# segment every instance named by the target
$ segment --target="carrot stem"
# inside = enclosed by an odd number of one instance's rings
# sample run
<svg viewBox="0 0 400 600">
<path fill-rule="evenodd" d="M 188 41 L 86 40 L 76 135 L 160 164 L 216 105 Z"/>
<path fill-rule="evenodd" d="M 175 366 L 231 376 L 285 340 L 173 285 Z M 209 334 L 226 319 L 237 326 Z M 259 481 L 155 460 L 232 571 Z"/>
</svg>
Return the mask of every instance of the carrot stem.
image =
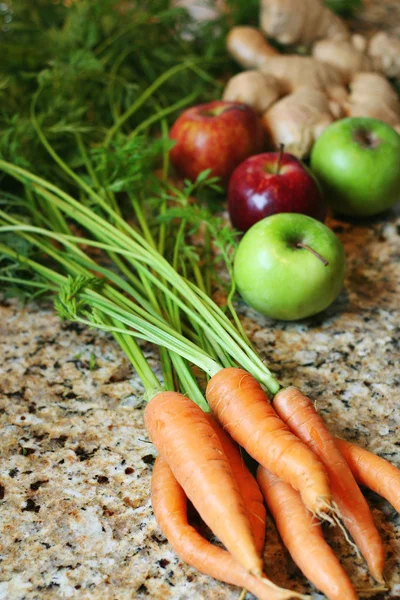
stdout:
<svg viewBox="0 0 400 600">
<path fill-rule="evenodd" d="M 155 91 L 169 79 L 185 69 L 192 69 L 195 62 L 193 59 L 192 62 L 184 62 L 172 67 L 160 75 L 134 102 L 118 119 L 114 125 L 110 128 L 104 141 L 104 146 L 107 147 L 116 133 L 121 127 L 144 103 Z"/>
<path fill-rule="evenodd" d="M 258 356 L 243 339 L 229 320 L 208 296 L 202 303 L 199 298 L 203 298 L 201 290 L 193 288 L 186 280 L 179 276 L 170 264 L 141 236 L 113 211 L 100 196 L 91 189 L 91 197 L 96 198 L 99 205 L 107 211 L 121 228 L 120 230 L 55 186 L 21 168 L 0 160 L 0 168 L 24 182 L 29 181 L 35 185 L 35 189 L 43 198 L 56 205 L 66 214 L 94 233 L 99 239 L 107 242 L 111 241 L 119 248 L 118 252 L 125 255 L 128 261 L 139 271 L 145 269 L 145 265 L 151 265 L 157 272 L 157 278 L 146 268 L 150 280 L 167 294 L 187 314 L 197 321 L 201 327 L 205 328 L 208 335 L 214 338 L 237 361 L 263 383 L 272 395 L 279 390 L 280 385 Z M 162 279 L 166 279 L 175 291 L 173 291 L 162 284 Z M 58 156 L 58 161 L 61 165 L 62 161 Z M 179 299 L 178 294 L 185 300 Z M 211 304 L 213 310 L 208 309 Z M 128 229 L 126 233 L 122 231 Z"/>
</svg>

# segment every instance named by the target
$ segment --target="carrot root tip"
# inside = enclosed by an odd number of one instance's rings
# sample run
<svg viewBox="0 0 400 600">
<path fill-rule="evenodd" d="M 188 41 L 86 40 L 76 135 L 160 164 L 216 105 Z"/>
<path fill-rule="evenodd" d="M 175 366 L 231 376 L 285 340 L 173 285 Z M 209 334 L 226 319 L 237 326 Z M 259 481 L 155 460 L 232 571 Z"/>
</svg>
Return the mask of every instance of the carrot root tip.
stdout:
<svg viewBox="0 0 400 600">
<path fill-rule="evenodd" d="M 359 558 L 363 557 L 362 556 L 360 551 L 356 544 L 354 543 L 348 534 L 348 533 L 345 527 L 341 521 L 338 517 L 334 516 L 334 519 L 336 524 L 341 530 L 347 543 L 351 546 L 356 553 Z"/>
<path fill-rule="evenodd" d="M 337 505 L 335 502 L 330 503 L 325 501 L 321 504 L 326 504 L 325 510 L 320 510 L 316 511 L 315 515 L 319 520 L 323 520 L 327 522 L 332 526 L 338 526 L 342 532 L 346 541 L 352 548 L 356 552 L 357 556 L 361 558 L 361 554 L 359 549 L 355 543 L 351 539 L 345 527 L 342 522 L 343 518 Z"/>
<path fill-rule="evenodd" d="M 318 509 L 312 513 L 314 517 L 327 522 L 332 526 L 337 525 L 339 520 L 343 518 L 338 507 L 335 502 L 330 502 L 324 498 L 318 498 Z"/>
<path fill-rule="evenodd" d="M 319 510 L 312 513 L 313 515 L 318 521 L 315 525 L 320 525 L 320 521 L 324 521 L 328 523 L 332 526 L 336 525 L 334 520 L 329 514 L 324 511 L 320 510 Z"/>
</svg>

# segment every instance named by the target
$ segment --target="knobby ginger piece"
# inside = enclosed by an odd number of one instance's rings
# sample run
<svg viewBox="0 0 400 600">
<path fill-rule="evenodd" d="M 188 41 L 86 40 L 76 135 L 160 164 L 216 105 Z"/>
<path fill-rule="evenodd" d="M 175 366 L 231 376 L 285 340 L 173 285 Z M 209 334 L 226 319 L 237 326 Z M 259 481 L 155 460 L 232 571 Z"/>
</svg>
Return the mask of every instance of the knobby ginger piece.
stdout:
<svg viewBox="0 0 400 600">
<path fill-rule="evenodd" d="M 335 67 L 343 76 L 346 82 L 349 82 L 354 74 L 360 71 L 375 71 L 374 62 L 371 57 L 367 55 L 367 41 L 359 35 L 354 35 L 351 39 L 345 40 L 339 40 L 325 39 L 318 42 L 313 46 L 312 54 L 317 60 Z"/>
<path fill-rule="evenodd" d="M 232 28 L 227 37 L 227 49 L 236 61 L 246 69 L 257 69 L 268 75 L 276 77 L 282 85 L 282 94 L 290 93 L 301 86 L 323 88 L 343 84 L 343 77 L 339 70 L 332 66 L 321 62 L 310 56 L 286 55 L 280 55 L 275 49 L 271 47 L 257 28 L 245 26 L 238 26 Z"/>
<path fill-rule="evenodd" d="M 383 32 L 381 32 L 374 35 L 369 42 L 368 49 L 368 54 L 374 62 L 376 69 L 380 70 L 388 77 L 400 77 L 400 39 Z"/>
<path fill-rule="evenodd" d="M 264 113 L 281 95 L 281 87 L 278 80 L 271 75 L 267 75 L 257 70 L 244 71 L 236 75 L 229 80 L 225 88 L 222 99 L 227 101 L 242 102 L 249 105 L 259 114 Z"/>
<path fill-rule="evenodd" d="M 303 87 L 275 103 L 262 117 L 262 121 L 272 145 L 277 148 L 280 144 L 284 144 L 286 152 L 293 154 L 299 158 L 303 158 L 309 153 L 314 142 L 321 134 L 335 119 L 330 110 L 328 96 L 321 90 Z"/>
<path fill-rule="evenodd" d="M 269 57 L 263 61 L 259 68 L 264 73 L 276 77 L 281 83 L 283 94 L 291 93 L 300 87 L 310 87 L 324 89 L 337 85 L 342 85 L 344 81 L 343 75 L 335 67 L 319 61 L 312 57 L 307 56 L 289 55 L 278 55 Z"/>
<path fill-rule="evenodd" d="M 254 27 L 246 26 L 236 26 L 231 29 L 228 35 L 226 44 L 229 52 L 236 61 L 242 66 L 247 69 L 258 68 L 264 61 L 272 56 L 278 55 L 278 52 L 270 46 L 260 31 Z"/>
<path fill-rule="evenodd" d="M 378 71 L 383 73 L 388 77 L 395 77 L 400 76 L 400 39 L 383 32 L 375 34 L 368 42 L 363 36 L 356 34 L 347 40 L 321 40 L 314 45 L 312 52 L 314 57 L 318 60 L 336 67 L 349 80 L 353 74 L 362 71 Z"/>
<path fill-rule="evenodd" d="M 333 86 L 326 89 L 327 94 L 329 102 L 329 108 L 335 120 L 345 117 L 347 113 L 346 112 L 348 102 L 349 94 L 348 90 L 343 86 Z"/>
<path fill-rule="evenodd" d="M 350 85 L 350 94 L 347 106 L 347 115 L 354 117 L 368 117 L 378 119 L 392 126 L 396 131 L 400 133 L 400 103 L 396 92 L 382 74 L 374 73 L 358 73 L 353 79 Z"/>
<path fill-rule="evenodd" d="M 261 28 L 266 35 L 282 44 L 303 44 L 308 46 L 318 39 L 329 38 L 346 39 L 350 34 L 345 22 L 337 16 L 325 6 L 321 0 L 260 0 L 260 22 Z"/>
</svg>

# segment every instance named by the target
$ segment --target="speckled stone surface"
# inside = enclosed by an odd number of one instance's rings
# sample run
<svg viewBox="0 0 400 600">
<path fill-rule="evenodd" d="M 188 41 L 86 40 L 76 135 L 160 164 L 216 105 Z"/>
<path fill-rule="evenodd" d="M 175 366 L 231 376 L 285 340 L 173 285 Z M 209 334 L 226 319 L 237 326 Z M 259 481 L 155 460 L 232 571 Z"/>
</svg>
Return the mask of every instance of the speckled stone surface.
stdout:
<svg viewBox="0 0 400 600">
<path fill-rule="evenodd" d="M 142 387 L 119 348 L 107 335 L 60 321 L 49 307 L 32 304 L 24 307 L 13 301 L 4 300 L 0 307 L 0 600 L 57 600 L 65 597 L 86 600 L 164 599 L 183 600 L 239 598 L 240 590 L 209 579 L 182 563 L 170 549 L 153 518 L 149 496 L 150 479 L 155 453 L 143 427 Z M 393 213 L 365 225 L 329 221 L 343 242 L 349 259 L 345 289 L 327 312 L 296 324 L 275 323 L 239 303 L 239 312 L 256 347 L 283 383 L 297 385 L 312 397 L 334 433 L 357 442 L 400 466 L 399 304 L 400 278 L 400 219 Z M 388 503 L 366 490 L 366 494 L 387 549 L 387 577 L 393 589 L 373 597 L 382 600 L 400 598 L 400 517 Z M 278 584 L 311 594 L 314 600 L 323 598 L 306 582 L 288 555 L 269 519 L 265 555 L 265 570 Z M 375 26 L 400 31 L 400 5 L 397 0 L 379 3 L 369 0 L 357 23 L 363 31 Z M 363 564 L 337 530 L 325 529 L 326 536 L 359 589 L 373 585 Z M 148 346 L 145 351 L 156 372 L 159 368 L 156 352 Z"/>
</svg>

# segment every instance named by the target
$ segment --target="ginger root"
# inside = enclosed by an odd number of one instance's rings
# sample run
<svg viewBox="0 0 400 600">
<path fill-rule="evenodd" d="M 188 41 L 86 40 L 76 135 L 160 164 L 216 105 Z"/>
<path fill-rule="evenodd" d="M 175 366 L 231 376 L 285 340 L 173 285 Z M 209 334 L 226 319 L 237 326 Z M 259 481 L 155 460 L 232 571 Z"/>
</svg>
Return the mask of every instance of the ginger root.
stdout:
<svg viewBox="0 0 400 600">
<path fill-rule="evenodd" d="M 343 118 L 346 114 L 345 108 L 347 105 L 349 96 L 349 92 L 345 86 L 332 86 L 326 90 L 327 96 L 328 97 L 330 110 L 334 118 L 337 119 Z"/>
<path fill-rule="evenodd" d="M 282 83 L 282 93 L 290 93 L 300 86 L 323 88 L 343 84 L 343 77 L 336 67 L 321 62 L 312 57 L 293 55 L 282 55 L 269 45 L 261 33 L 253 27 L 239 26 L 232 28 L 227 39 L 227 49 L 235 60 L 246 69 L 260 69 L 264 74 L 276 77 Z"/>
<path fill-rule="evenodd" d="M 397 94 L 390 84 L 382 74 L 374 73 L 359 73 L 353 79 L 350 85 L 350 93 L 348 101 L 346 105 L 348 116 L 367 117 L 378 119 L 390 125 L 400 134 L 400 103 Z"/>
<path fill-rule="evenodd" d="M 351 35 L 345 22 L 324 6 L 322 0 L 260 0 L 260 26 L 266 36 L 284 45 L 301 44 L 308 47 L 318 40 L 323 40 L 314 46 L 313 53 L 314 57 L 338 68 L 348 77 L 360 70 L 367 71 L 376 70 L 382 72 L 388 77 L 400 77 L 400 39 L 385 32 L 378 32 L 368 41 L 359 35 Z"/>
<path fill-rule="evenodd" d="M 342 84 L 344 79 L 340 71 L 333 66 L 321 62 L 312 57 L 293 55 L 281 55 L 275 49 L 271 47 L 261 33 L 254 27 L 238 26 L 232 28 L 227 39 L 227 49 L 235 60 L 246 69 L 258 69 L 267 75 L 271 75 L 280 81 L 283 94 L 291 93 L 301 86 L 324 88 Z"/>
<path fill-rule="evenodd" d="M 361 35 L 354 35 L 351 39 L 343 40 L 335 40 L 325 39 L 318 42 L 314 45 L 312 51 L 314 58 L 321 62 L 331 65 L 340 71 L 346 82 L 349 82 L 354 74 L 360 71 L 375 71 L 373 59 L 368 56 L 366 52 L 367 48 L 367 41 Z"/>
<path fill-rule="evenodd" d="M 266 35 L 284 45 L 295 44 L 311 45 L 315 40 L 325 38 L 346 39 L 350 35 L 346 24 L 319 0 L 260 0 L 260 27 Z"/>
<path fill-rule="evenodd" d="M 254 70 L 248 70 L 240 73 L 231 78 L 225 88 L 222 98 L 224 100 L 245 103 L 249 105 L 259 114 L 264 113 L 281 95 L 281 86 L 278 80 L 271 75 L 264 74 L 260 71 Z"/>
<path fill-rule="evenodd" d="M 311 46 L 314 41 L 313 56 L 281 55 L 269 44 L 260 31 L 252 27 L 234 27 L 228 36 L 227 45 L 229 52 L 244 68 L 253 70 L 236 75 L 227 85 L 223 95 L 224 99 L 247 103 L 260 113 L 271 142 L 275 147 L 283 143 L 288 151 L 301 158 L 308 154 L 314 141 L 331 122 L 344 116 L 362 116 L 376 118 L 386 122 L 400 133 L 400 104 L 396 92 L 381 73 L 391 76 L 400 76 L 400 40 L 384 33 L 375 34 L 369 41 L 362 35 L 351 35 L 346 25 L 322 4 L 322 0 L 260 0 L 261 26 L 265 34 L 283 44 L 303 44 Z"/>
<path fill-rule="evenodd" d="M 282 87 L 283 93 L 290 93 L 302 86 L 325 89 L 335 85 L 340 85 L 344 82 L 342 74 L 335 67 L 318 61 L 312 57 L 307 56 L 289 55 L 273 56 L 263 62 L 259 67 L 264 74 L 272 75 L 280 80 Z"/>
<path fill-rule="evenodd" d="M 309 153 L 314 142 L 324 130 L 335 120 L 330 108 L 328 96 L 321 90 L 307 87 L 302 87 L 293 93 L 278 101 L 261 117 L 271 144 L 276 147 L 283 143 L 286 151 L 300 158 L 304 157 Z"/>
<path fill-rule="evenodd" d="M 400 76 L 400 39 L 382 32 L 374 35 L 369 41 L 361 35 L 353 35 L 349 40 L 321 40 L 314 45 L 312 51 L 314 58 L 325 63 L 335 67 L 342 73 L 347 80 L 350 80 L 353 74 L 362 71 L 378 71 L 383 73 L 388 77 L 396 77 Z"/>
<path fill-rule="evenodd" d="M 226 44 L 229 52 L 236 61 L 242 66 L 247 69 L 259 68 L 263 62 L 273 56 L 278 56 L 279 54 L 275 49 L 270 46 L 260 31 L 254 27 L 246 26 L 236 26 L 231 29 L 228 35 Z"/>
<path fill-rule="evenodd" d="M 400 39 L 383 32 L 381 32 L 374 35 L 370 40 L 368 46 L 368 54 L 374 62 L 376 69 L 380 70 L 388 77 L 400 77 Z"/>
</svg>

